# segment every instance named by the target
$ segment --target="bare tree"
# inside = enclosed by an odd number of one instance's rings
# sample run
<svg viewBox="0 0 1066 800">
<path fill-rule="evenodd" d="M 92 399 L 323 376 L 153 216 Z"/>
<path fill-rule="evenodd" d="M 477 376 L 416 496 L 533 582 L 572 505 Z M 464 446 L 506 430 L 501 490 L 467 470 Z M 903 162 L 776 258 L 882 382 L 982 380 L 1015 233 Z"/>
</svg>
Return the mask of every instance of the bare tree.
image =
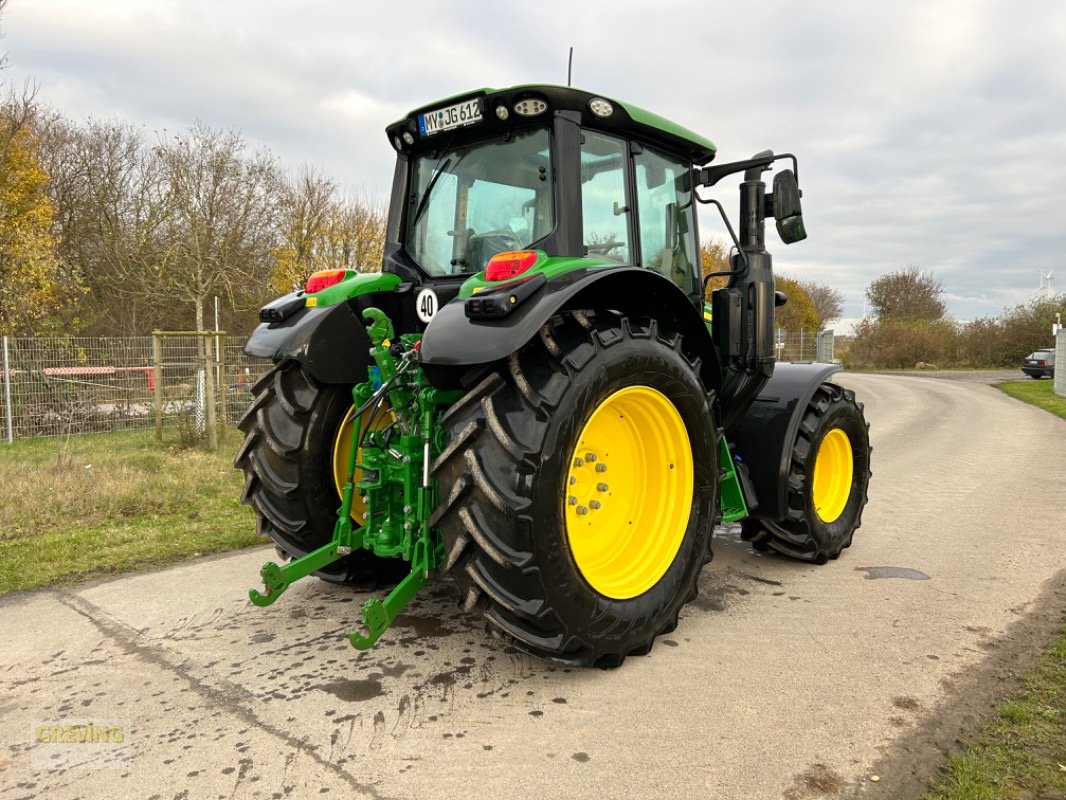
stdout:
<svg viewBox="0 0 1066 800">
<path fill-rule="evenodd" d="M 821 321 L 821 326 L 826 326 L 831 322 L 841 318 L 843 313 L 844 295 L 838 290 L 828 285 L 810 281 L 797 280 L 798 285 L 804 290 L 811 301 Z"/>
<path fill-rule="evenodd" d="M 275 240 L 277 170 L 273 158 L 261 150 L 248 153 L 248 146 L 236 131 L 219 131 L 198 123 L 185 135 L 162 138 L 155 150 L 166 187 L 166 215 L 161 259 L 153 266 L 153 283 L 159 298 L 185 303 L 193 308 L 197 330 L 204 330 L 204 307 L 212 296 L 221 295 L 231 299 L 246 286 L 266 283 L 269 260 Z"/>
<path fill-rule="evenodd" d="M 160 159 L 146 146 L 140 131 L 124 123 L 91 121 L 83 127 L 75 126 L 56 114 L 42 124 L 42 140 L 60 237 L 60 252 L 66 271 L 81 280 L 91 292 L 88 302 L 94 316 L 105 320 L 109 330 L 136 332 L 142 324 L 160 325 L 167 318 L 165 306 L 150 307 L 148 300 L 154 293 L 154 267 L 162 258 L 163 233 L 168 212 Z"/>
</svg>

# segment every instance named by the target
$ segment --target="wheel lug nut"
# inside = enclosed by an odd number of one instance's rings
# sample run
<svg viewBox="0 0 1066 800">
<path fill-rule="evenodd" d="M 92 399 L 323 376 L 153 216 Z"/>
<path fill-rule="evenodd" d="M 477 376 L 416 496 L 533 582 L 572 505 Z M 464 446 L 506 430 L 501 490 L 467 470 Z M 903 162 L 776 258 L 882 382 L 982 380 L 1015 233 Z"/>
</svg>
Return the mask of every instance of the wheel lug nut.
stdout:
<svg viewBox="0 0 1066 800">
<path fill-rule="evenodd" d="M 606 492 L 610 490 L 608 484 L 602 482 L 597 484 L 597 490 L 601 492 Z"/>
<path fill-rule="evenodd" d="M 577 480 L 576 477 L 572 476 L 569 479 L 569 484 L 572 485 L 576 484 Z"/>
<path fill-rule="evenodd" d="M 595 454 L 590 452 L 586 454 L 585 460 L 586 460 L 591 463 L 596 461 L 597 458 Z"/>
<path fill-rule="evenodd" d="M 580 467 L 584 465 L 584 459 L 583 459 L 579 457 L 577 458 L 576 458 L 574 463 L 576 467 Z"/>
<path fill-rule="evenodd" d="M 590 508 L 594 510 L 597 510 L 602 507 L 600 502 L 596 500 L 592 500 L 589 504 Z"/>
<path fill-rule="evenodd" d="M 583 506 L 578 506 L 576 510 L 578 515 L 584 515 L 588 513 L 588 508 L 587 508 Z"/>
<path fill-rule="evenodd" d="M 607 466 L 603 463 L 597 463 L 595 469 L 596 471 L 601 473 L 607 471 Z"/>
<path fill-rule="evenodd" d="M 575 505 L 577 504 L 577 500 L 576 496 L 569 496 L 568 499 L 568 504 L 571 505 Z"/>
</svg>

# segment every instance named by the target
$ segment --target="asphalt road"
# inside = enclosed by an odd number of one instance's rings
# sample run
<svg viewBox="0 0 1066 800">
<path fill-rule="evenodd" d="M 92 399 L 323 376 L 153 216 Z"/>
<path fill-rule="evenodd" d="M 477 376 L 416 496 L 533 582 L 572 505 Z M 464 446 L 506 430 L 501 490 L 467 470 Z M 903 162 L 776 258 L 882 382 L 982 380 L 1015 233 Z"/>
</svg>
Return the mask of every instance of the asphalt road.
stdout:
<svg viewBox="0 0 1066 800">
<path fill-rule="evenodd" d="M 874 448 L 871 499 L 855 545 L 823 568 L 756 554 L 730 530 L 718 531 L 715 561 L 702 573 L 700 598 L 684 610 L 680 626 L 649 654 L 613 671 L 561 669 L 506 649 L 457 608 L 450 585 L 439 582 L 419 597 L 373 652 L 356 653 L 343 637 L 365 596 L 312 579 L 297 585 L 271 609 L 254 609 L 244 595 L 271 550 L 264 548 L 89 586 L 27 594 L 0 600 L 0 796 L 30 798 L 159 797 L 587 798 L 802 798 L 841 795 L 903 796 L 906 775 L 937 731 L 952 740 L 958 720 L 974 716 L 967 704 L 1022 662 L 1027 636 L 1061 611 L 1066 503 L 1066 422 L 979 384 L 900 376 L 842 376 L 866 404 Z M 41 724 L 121 726 L 122 743 L 53 745 L 34 742 Z"/>
</svg>

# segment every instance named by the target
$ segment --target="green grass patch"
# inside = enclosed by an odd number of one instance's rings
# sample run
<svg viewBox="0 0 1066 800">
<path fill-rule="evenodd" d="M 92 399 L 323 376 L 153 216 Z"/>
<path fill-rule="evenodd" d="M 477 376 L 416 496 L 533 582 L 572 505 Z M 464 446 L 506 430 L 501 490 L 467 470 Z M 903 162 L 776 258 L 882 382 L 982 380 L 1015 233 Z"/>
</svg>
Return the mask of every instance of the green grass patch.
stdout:
<svg viewBox="0 0 1066 800">
<path fill-rule="evenodd" d="M 216 453 L 159 444 L 150 431 L 82 435 L 63 439 L 16 440 L 12 445 L 0 443 L 0 593 L 71 583 L 89 577 L 126 572 L 261 543 L 252 511 L 238 503 L 243 480 L 231 461 L 239 441 L 235 431 L 224 437 Z"/>
<path fill-rule="evenodd" d="M 924 800 L 1041 800 L 1066 794 L 1066 626 L 1045 654 L 1039 668 L 1025 679 L 1023 687 L 999 706 L 996 716 L 962 754 L 950 758 L 941 777 L 934 780 Z"/>
<path fill-rule="evenodd" d="M 1054 381 L 1045 379 L 1041 380 L 1012 381 L 996 384 L 1002 391 L 1015 398 L 1039 407 L 1066 419 L 1066 397 L 1056 395 L 1053 389 Z"/>
</svg>

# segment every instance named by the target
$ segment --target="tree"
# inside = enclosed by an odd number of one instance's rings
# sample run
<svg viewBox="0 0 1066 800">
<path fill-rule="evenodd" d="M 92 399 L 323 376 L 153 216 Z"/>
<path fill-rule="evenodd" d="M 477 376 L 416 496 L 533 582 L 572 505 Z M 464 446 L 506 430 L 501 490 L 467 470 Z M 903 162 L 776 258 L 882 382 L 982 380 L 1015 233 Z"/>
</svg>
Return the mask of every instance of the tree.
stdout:
<svg viewBox="0 0 1066 800">
<path fill-rule="evenodd" d="M 713 273 L 727 272 L 732 269 L 729 253 L 723 243 L 717 240 L 711 240 L 709 244 L 701 245 L 700 254 L 701 274 L 705 277 Z M 717 276 L 708 280 L 705 297 L 709 299 L 711 293 L 716 289 L 725 287 L 728 282 L 728 276 Z"/>
<path fill-rule="evenodd" d="M 818 332 L 822 325 L 822 321 L 810 297 L 799 282 L 793 279 L 778 275 L 775 279 L 775 289 L 784 293 L 789 298 L 785 305 L 776 309 L 775 318 L 775 326 L 788 332 L 795 333 L 801 330 L 810 333 Z"/>
<path fill-rule="evenodd" d="M 38 158 L 38 144 L 31 126 L 36 109 L 31 91 L 27 90 L 21 97 L 13 94 L 0 105 L 0 333 L 33 332 L 44 319 L 61 305 L 61 287 L 58 278 L 58 259 L 52 230 L 55 211 L 47 192 L 49 178 Z"/>
<path fill-rule="evenodd" d="M 156 303 L 155 266 L 162 260 L 163 234 L 168 212 L 160 158 L 148 147 L 140 131 L 123 123 L 91 121 L 83 126 L 75 126 L 58 115 L 51 115 L 41 126 L 44 159 L 52 178 L 51 193 L 56 209 L 60 253 L 66 274 L 78 276 L 90 293 L 81 309 L 67 308 L 69 326 L 92 325 L 99 319 L 108 332 L 141 333 L 150 326 L 174 326 L 179 318 L 172 303 Z M 88 317 L 75 323 L 71 316 L 79 311 Z"/>
<path fill-rule="evenodd" d="M 820 284 L 810 280 L 798 280 L 798 285 L 804 290 L 811 301 L 820 319 L 820 325 L 825 326 L 843 316 L 844 295 L 839 291 L 825 284 Z"/>
<path fill-rule="evenodd" d="M 866 294 L 877 316 L 882 319 L 891 319 L 901 321 L 920 321 L 933 322 L 943 319 L 946 309 L 942 300 L 943 286 L 937 278 L 915 266 L 910 266 L 877 278 L 867 289 Z"/>
<path fill-rule="evenodd" d="M 247 145 L 236 131 L 215 130 L 198 123 L 185 135 L 161 139 L 154 152 L 159 159 L 167 209 L 162 234 L 161 260 L 153 266 L 153 289 L 161 299 L 183 302 L 194 311 L 196 330 L 204 330 L 204 308 L 212 296 L 221 295 L 231 300 L 269 282 L 270 258 L 275 241 L 278 175 L 273 158 L 263 151 L 247 154 Z"/>
<path fill-rule="evenodd" d="M 345 268 L 362 270 L 379 268 L 382 260 L 387 215 L 383 208 L 371 202 L 356 198 L 339 196 L 332 181 L 304 168 L 295 179 L 285 182 L 281 194 L 279 221 L 279 243 L 275 251 L 275 267 L 271 282 L 276 291 L 287 292 L 300 285 L 314 271 L 332 268 Z"/>
</svg>

